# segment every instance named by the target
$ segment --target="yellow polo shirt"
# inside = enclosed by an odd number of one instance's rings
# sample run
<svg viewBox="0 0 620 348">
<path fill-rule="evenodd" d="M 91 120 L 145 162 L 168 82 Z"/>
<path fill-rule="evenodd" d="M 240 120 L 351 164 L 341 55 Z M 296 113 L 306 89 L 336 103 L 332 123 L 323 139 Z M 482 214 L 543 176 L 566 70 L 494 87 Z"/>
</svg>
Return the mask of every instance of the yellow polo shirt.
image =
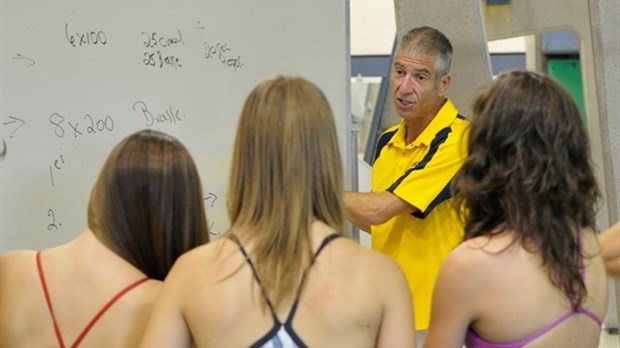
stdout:
<svg viewBox="0 0 620 348">
<path fill-rule="evenodd" d="M 379 139 L 377 151 L 378 156 L 373 165 L 371 187 L 373 192 L 389 191 L 420 210 L 413 214 L 399 215 L 380 225 L 371 226 L 372 240 L 372 248 L 388 255 L 395 259 L 404 271 L 411 291 L 415 309 L 416 330 L 424 330 L 428 328 L 433 287 L 443 261 L 451 250 L 462 241 L 464 227 L 457 217 L 453 209 L 449 186 L 452 179 L 461 166 L 466 156 L 466 136 L 469 122 L 460 115 L 450 100 L 446 102 L 432 121 L 413 143 L 405 144 L 405 121 L 386 130 Z"/>
</svg>

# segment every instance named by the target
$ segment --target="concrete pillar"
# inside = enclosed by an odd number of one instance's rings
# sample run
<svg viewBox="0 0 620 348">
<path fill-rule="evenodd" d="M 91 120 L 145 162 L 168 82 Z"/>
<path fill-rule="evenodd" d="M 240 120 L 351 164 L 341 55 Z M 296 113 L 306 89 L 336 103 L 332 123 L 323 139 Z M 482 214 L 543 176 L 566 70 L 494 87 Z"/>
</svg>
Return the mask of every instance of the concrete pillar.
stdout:
<svg viewBox="0 0 620 348">
<path fill-rule="evenodd" d="M 599 115 L 601 127 L 601 134 L 602 148 L 605 155 L 602 160 L 606 179 L 606 193 L 610 224 L 620 219 L 620 82 L 620 3 L 616 0 L 590 0 L 590 16 L 594 54 L 594 71 L 596 75 Z M 617 279 L 610 288 L 611 293 L 607 325 L 617 328 L 620 315 L 620 283 Z"/>
<path fill-rule="evenodd" d="M 618 198 L 620 194 L 618 187 L 618 159 L 615 160 L 615 175 L 612 153 L 617 155 L 620 151 L 617 140 L 618 134 L 618 18 L 618 0 L 571 0 L 570 6 L 563 0 L 518 0 L 505 5 L 485 5 L 486 30 L 489 39 L 496 39 L 565 30 L 573 31 L 579 39 L 580 47 L 580 57 L 587 123 L 591 144 L 596 176 L 604 197 L 602 206 L 597 219 L 598 228 L 605 228 L 618 218 Z M 609 99 L 615 99 L 616 108 L 609 104 L 615 102 Z M 615 116 L 608 114 L 607 110 L 615 112 Z M 615 81 L 613 72 L 615 61 Z M 609 133 L 615 129 L 615 133 Z"/>
</svg>

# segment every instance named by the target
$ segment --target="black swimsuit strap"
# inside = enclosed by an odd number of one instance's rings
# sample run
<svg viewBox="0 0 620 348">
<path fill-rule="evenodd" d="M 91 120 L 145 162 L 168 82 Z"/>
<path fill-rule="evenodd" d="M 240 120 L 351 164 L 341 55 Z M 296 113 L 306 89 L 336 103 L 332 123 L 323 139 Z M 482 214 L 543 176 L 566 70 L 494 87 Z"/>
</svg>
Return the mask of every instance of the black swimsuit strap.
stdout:
<svg viewBox="0 0 620 348">
<path fill-rule="evenodd" d="M 337 233 L 333 233 L 324 238 L 322 242 L 314 255 L 315 259 L 316 259 L 324 248 L 326 246 L 332 241 L 337 238 L 341 237 L 341 234 Z"/>
<path fill-rule="evenodd" d="M 285 326 L 292 330 L 292 321 L 296 312 L 301 294 L 308 272 L 321 252 L 329 243 L 338 238 L 342 235 L 338 233 L 333 233 L 324 238 L 316 252 L 315 251 L 314 257 L 307 269 L 303 273 L 301 281 L 297 290 L 296 297 L 294 301 L 290 311 L 285 322 Z"/>
<path fill-rule="evenodd" d="M 245 258 L 252 271 L 254 277 L 261 289 L 261 293 L 262 293 L 265 299 L 270 310 L 274 320 L 279 323 L 279 319 L 278 319 L 274 308 L 268 296 L 267 295 L 266 291 L 262 285 L 262 283 L 253 263 L 249 255 L 241 243 L 237 236 L 231 233 L 227 236 L 237 244 L 241 252 Z"/>
<path fill-rule="evenodd" d="M 296 298 L 286 319 L 285 326 L 290 327 L 297 308 L 302 289 L 305 282 L 308 271 L 314 263 L 316 259 L 322 251 L 329 243 L 342 236 L 338 233 L 332 233 L 323 239 L 319 247 L 315 253 L 310 265 L 308 267 L 304 272 L 296 294 Z M 270 310 L 275 322 L 280 323 L 273 306 L 262 284 L 257 271 L 249 255 L 236 235 L 231 233 L 227 237 L 236 243 L 251 269 L 254 277 L 258 284 Z"/>
</svg>

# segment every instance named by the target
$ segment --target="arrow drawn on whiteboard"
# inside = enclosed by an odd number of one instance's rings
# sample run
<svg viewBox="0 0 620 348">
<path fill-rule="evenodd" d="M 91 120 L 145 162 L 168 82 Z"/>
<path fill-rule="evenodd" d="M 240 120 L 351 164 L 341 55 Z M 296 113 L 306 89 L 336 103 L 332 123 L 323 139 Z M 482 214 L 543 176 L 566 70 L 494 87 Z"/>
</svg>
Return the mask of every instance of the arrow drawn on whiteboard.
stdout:
<svg viewBox="0 0 620 348">
<path fill-rule="evenodd" d="M 9 116 L 10 119 L 12 119 L 11 121 L 3 122 L 3 125 L 7 125 L 19 122 L 17 126 L 10 135 L 10 138 L 13 138 L 13 136 L 17 130 L 19 130 L 25 123 L 25 121 L 19 118 L 13 117 L 14 116 Z"/>
<path fill-rule="evenodd" d="M 17 53 L 17 55 L 12 59 L 21 60 L 27 60 L 30 64 L 26 65 L 28 66 L 32 66 L 36 64 L 35 60 L 32 59 L 19 53 Z"/>
<path fill-rule="evenodd" d="M 201 21 L 197 21 L 195 26 L 194 27 L 197 31 L 204 30 L 205 30 L 205 28 L 201 23 Z"/>
<path fill-rule="evenodd" d="M 207 201 L 212 200 L 210 206 L 213 207 L 214 207 L 215 201 L 216 201 L 218 197 L 213 193 L 209 192 L 207 197 L 203 198 L 203 200 Z"/>
</svg>

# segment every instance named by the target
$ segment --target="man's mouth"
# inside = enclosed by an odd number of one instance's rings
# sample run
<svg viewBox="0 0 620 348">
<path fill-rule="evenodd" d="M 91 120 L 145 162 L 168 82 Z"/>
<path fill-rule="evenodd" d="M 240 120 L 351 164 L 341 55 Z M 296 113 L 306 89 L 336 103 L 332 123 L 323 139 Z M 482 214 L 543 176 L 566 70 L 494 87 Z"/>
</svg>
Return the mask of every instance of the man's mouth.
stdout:
<svg viewBox="0 0 620 348">
<path fill-rule="evenodd" d="M 403 107 L 408 107 L 414 104 L 412 101 L 406 100 L 401 98 L 397 98 L 397 102 Z"/>
</svg>

